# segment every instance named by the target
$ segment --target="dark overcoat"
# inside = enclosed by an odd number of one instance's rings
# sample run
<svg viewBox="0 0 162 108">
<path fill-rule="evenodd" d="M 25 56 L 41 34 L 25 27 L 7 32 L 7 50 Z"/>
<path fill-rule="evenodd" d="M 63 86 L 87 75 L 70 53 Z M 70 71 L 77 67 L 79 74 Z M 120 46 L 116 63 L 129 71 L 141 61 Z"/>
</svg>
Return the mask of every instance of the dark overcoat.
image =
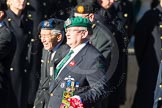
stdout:
<svg viewBox="0 0 162 108">
<path fill-rule="evenodd" d="M 11 101 L 10 101 L 13 108 L 17 108 L 21 107 L 25 108 L 27 104 L 28 93 L 29 89 L 29 77 L 31 69 L 31 50 L 32 46 L 31 42 L 33 42 L 32 33 L 33 24 L 29 17 L 28 16 L 27 17 L 25 12 L 23 12 L 21 16 L 18 16 L 13 13 L 9 8 L 6 12 L 6 17 L 4 20 L 7 26 L 13 33 L 16 39 L 16 49 L 12 63 L 10 69 L 11 84 L 13 92 L 11 95 Z"/>
<path fill-rule="evenodd" d="M 116 10 L 112 8 L 106 10 L 102 8 L 98 11 L 97 19 L 108 27 L 109 30 L 111 31 L 117 42 L 117 44 L 119 51 L 119 58 L 117 66 L 113 75 L 111 78 L 111 84 L 113 93 L 110 94 L 108 98 L 109 98 L 107 102 L 108 102 L 109 105 L 107 106 L 112 107 L 119 107 L 119 105 L 124 103 L 126 99 L 126 87 L 127 69 L 127 51 L 128 41 L 128 36 L 125 28 L 124 27 L 124 23 L 122 19 L 118 16 Z"/>
<path fill-rule="evenodd" d="M 133 108 L 140 108 L 144 107 L 148 108 L 152 108 L 153 104 L 154 92 L 155 89 L 157 76 L 160 62 L 160 49 L 161 45 L 160 36 L 161 36 L 160 31 L 160 22 L 161 18 L 160 14 L 162 11 L 162 7 L 161 9 L 159 5 L 157 8 L 147 11 L 138 23 L 135 30 L 135 44 L 134 42 L 135 48 L 135 52 L 139 69 L 137 84 L 137 89 L 135 93 L 134 101 L 132 107 Z"/>
<path fill-rule="evenodd" d="M 65 81 L 66 77 L 69 77 L 74 78 L 75 82 L 78 82 L 79 84 L 79 88 L 76 89 L 74 93 L 74 95 L 76 95 L 80 96 L 84 105 L 84 108 L 90 108 L 94 102 L 98 101 L 106 96 L 107 96 L 108 89 L 107 87 L 105 73 L 106 72 L 105 61 L 104 57 L 92 46 L 88 44 L 82 49 L 81 49 L 77 55 L 68 63 L 58 76 L 56 80 L 53 80 L 53 82 L 51 82 L 50 91 L 50 97 L 49 101 L 48 108 L 60 108 L 63 92 L 65 90 L 65 86 L 62 86 Z"/>
<path fill-rule="evenodd" d="M 9 97 L 8 97 L 10 93 L 9 94 L 10 86 L 10 69 L 9 71 L 12 61 L 15 51 L 16 47 L 16 41 L 14 36 L 7 27 L 4 22 L 1 22 L 0 29 L 0 107 L 6 108 L 7 103 L 7 99 L 9 99 Z"/>
<path fill-rule="evenodd" d="M 49 86 L 52 79 L 53 81 L 53 74 L 55 67 L 58 63 L 60 60 L 61 62 L 61 60 L 69 50 L 69 46 L 67 45 L 63 45 L 59 47 L 57 51 L 53 54 L 54 57 L 53 58 L 49 63 L 48 58 L 49 51 L 45 50 L 43 50 L 42 58 L 41 63 L 42 61 L 41 66 L 41 76 L 39 86 L 36 97 L 34 104 L 35 108 L 45 108 L 43 107 L 47 106 L 49 98 Z"/>
</svg>

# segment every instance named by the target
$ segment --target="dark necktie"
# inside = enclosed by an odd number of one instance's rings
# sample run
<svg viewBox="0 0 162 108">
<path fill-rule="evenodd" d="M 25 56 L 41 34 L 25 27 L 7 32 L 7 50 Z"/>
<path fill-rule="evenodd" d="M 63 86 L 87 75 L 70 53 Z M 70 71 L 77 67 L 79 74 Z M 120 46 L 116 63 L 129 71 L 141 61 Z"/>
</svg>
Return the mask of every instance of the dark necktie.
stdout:
<svg viewBox="0 0 162 108">
<path fill-rule="evenodd" d="M 72 50 L 70 50 L 68 54 L 65 56 L 61 62 L 61 63 L 58 64 L 58 65 L 54 71 L 54 80 L 56 78 L 60 70 L 69 59 L 71 56 L 72 53 L 73 55 L 74 51 Z"/>
<path fill-rule="evenodd" d="M 50 63 L 51 62 L 51 58 L 53 51 L 50 51 L 48 52 L 47 63 Z"/>
<path fill-rule="evenodd" d="M 51 56 L 53 52 L 54 51 L 49 51 L 47 57 L 47 63 L 46 67 L 47 73 L 47 77 L 50 73 L 50 66 L 51 60 Z"/>
</svg>

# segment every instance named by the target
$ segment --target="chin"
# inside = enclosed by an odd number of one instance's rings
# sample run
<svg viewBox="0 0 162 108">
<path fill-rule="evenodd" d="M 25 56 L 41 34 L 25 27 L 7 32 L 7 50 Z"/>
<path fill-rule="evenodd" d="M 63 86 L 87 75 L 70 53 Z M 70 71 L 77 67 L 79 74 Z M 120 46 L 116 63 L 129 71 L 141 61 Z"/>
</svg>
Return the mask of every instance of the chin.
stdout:
<svg viewBox="0 0 162 108">
<path fill-rule="evenodd" d="M 49 50 L 49 48 L 45 47 L 44 48 L 45 50 Z"/>
<path fill-rule="evenodd" d="M 70 43 L 68 42 L 65 43 L 68 45 L 70 45 Z"/>
</svg>

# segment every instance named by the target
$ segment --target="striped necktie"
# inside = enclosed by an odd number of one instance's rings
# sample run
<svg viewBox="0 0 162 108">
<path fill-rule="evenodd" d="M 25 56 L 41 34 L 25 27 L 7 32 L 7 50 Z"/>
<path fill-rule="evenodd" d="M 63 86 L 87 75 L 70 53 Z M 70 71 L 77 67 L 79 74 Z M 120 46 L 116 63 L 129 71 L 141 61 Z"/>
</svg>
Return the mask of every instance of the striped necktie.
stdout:
<svg viewBox="0 0 162 108">
<path fill-rule="evenodd" d="M 74 51 L 72 50 L 70 50 L 68 54 L 62 59 L 61 63 L 59 63 L 54 71 L 54 78 L 55 80 L 60 70 L 69 59 L 71 56 L 72 53 L 73 55 Z"/>
</svg>

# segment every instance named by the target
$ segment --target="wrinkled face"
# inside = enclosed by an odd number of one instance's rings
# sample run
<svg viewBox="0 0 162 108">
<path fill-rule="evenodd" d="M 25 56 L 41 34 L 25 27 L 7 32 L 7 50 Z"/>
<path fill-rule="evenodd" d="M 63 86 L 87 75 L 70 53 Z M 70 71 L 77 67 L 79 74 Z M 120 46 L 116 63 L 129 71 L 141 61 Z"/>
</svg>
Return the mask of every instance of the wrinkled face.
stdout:
<svg viewBox="0 0 162 108">
<path fill-rule="evenodd" d="M 87 28 L 79 27 L 70 27 L 66 29 L 66 33 L 67 43 L 71 48 L 74 48 L 81 44 L 86 37 L 87 37 L 88 33 L 89 32 L 85 29 Z"/>
<path fill-rule="evenodd" d="M 28 0 L 7 0 L 7 4 L 8 4 L 11 10 L 23 10 L 25 8 L 26 4 L 26 1 Z"/>
<path fill-rule="evenodd" d="M 61 41 L 62 35 L 61 34 L 57 34 L 51 33 L 52 30 L 41 29 L 40 36 L 41 41 L 43 44 L 45 50 L 51 50 Z"/>
<path fill-rule="evenodd" d="M 111 7 L 114 2 L 114 0 L 98 0 L 98 2 L 102 8 L 107 9 Z"/>
</svg>

